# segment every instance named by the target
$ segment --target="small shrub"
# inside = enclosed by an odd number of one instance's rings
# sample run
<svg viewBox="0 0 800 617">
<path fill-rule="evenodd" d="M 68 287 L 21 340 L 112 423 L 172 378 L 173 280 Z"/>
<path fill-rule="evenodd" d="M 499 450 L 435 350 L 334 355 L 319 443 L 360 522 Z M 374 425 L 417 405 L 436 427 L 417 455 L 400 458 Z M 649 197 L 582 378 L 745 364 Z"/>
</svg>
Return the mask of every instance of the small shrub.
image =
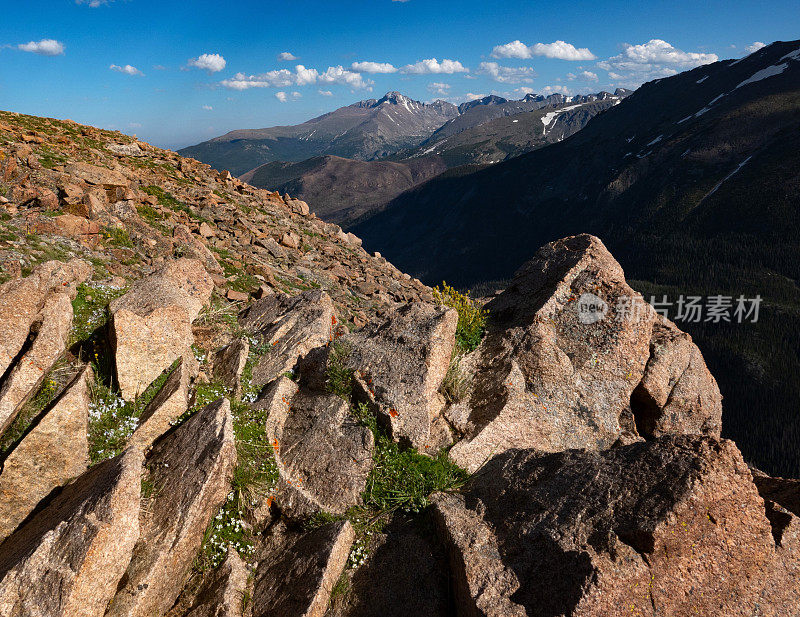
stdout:
<svg viewBox="0 0 800 617">
<path fill-rule="evenodd" d="M 350 400 L 352 389 L 353 370 L 347 367 L 347 362 L 352 352 L 351 346 L 344 342 L 340 341 L 335 341 L 331 344 L 328 359 L 328 363 L 326 369 L 326 387 L 328 391 L 339 396 L 348 401 Z"/>
<path fill-rule="evenodd" d="M 457 403 L 463 400 L 469 390 L 470 384 L 469 376 L 464 372 L 460 365 L 460 362 L 463 356 L 455 351 L 452 357 L 441 387 L 441 392 L 449 403 Z"/>
<path fill-rule="evenodd" d="M 477 348 L 485 332 L 487 315 L 487 311 L 478 306 L 475 301 L 466 294 L 460 292 L 443 282 L 441 287 L 437 286 L 433 290 L 434 300 L 439 304 L 454 308 L 458 314 L 458 322 L 456 332 L 456 340 L 459 350 L 463 353 L 468 353 Z"/>
<path fill-rule="evenodd" d="M 133 248 L 134 244 L 129 235 L 126 229 L 111 227 L 107 227 L 101 230 L 100 234 L 110 245 L 125 248 Z"/>
<path fill-rule="evenodd" d="M 434 457 L 424 456 L 412 448 L 405 448 L 395 442 L 378 426 L 377 419 L 363 403 L 353 409 L 354 416 L 372 431 L 375 437 L 374 464 L 363 495 L 365 505 L 379 511 L 385 511 L 399 509 L 411 513 L 418 513 L 430 504 L 428 499 L 432 492 L 459 489 L 468 479 L 468 474 L 449 459 L 445 450 L 441 451 Z"/>
</svg>

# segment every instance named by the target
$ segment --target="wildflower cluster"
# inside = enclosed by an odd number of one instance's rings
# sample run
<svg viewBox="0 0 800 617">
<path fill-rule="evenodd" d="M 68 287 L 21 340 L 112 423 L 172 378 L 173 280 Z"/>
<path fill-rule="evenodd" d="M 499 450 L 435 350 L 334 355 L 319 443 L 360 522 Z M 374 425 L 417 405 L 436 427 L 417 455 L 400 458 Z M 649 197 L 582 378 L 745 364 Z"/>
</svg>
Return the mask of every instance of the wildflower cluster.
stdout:
<svg viewBox="0 0 800 617">
<path fill-rule="evenodd" d="M 93 282 L 80 284 L 75 300 L 72 302 L 74 315 L 70 341 L 73 343 L 86 340 L 99 328 L 105 325 L 108 320 L 108 312 L 107 308 L 110 302 L 123 294 L 126 289 L 111 285 Z"/>
<path fill-rule="evenodd" d="M 205 565 L 215 569 L 224 561 L 229 547 L 235 549 L 242 557 L 246 559 L 252 556 L 255 550 L 251 528 L 246 520 L 246 510 L 240 496 L 235 491 L 231 491 L 222 507 L 212 521 L 206 532 L 203 544 L 203 556 Z"/>
<path fill-rule="evenodd" d="M 141 408 L 136 402 L 127 402 L 117 393 L 99 383 L 95 383 L 92 389 L 92 400 L 89 405 L 89 436 L 90 457 L 93 464 L 113 457 L 122 452 L 128 440 L 138 425 Z"/>
<path fill-rule="evenodd" d="M 352 568 L 356 568 L 364 564 L 369 554 L 369 549 L 368 545 L 369 541 L 368 537 L 363 537 L 356 540 L 352 546 L 348 559 L 347 567 Z"/>
<path fill-rule="evenodd" d="M 125 401 L 118 392 L 104 383 L 100 375 L 96 374 L 96 379 L 91 388 L 91 400 L 89 406 L 89 428 L 88 432 L 91 463 L 96 463 L 115 456 L 123 451 L 130 437 L 138 426 L 141 413 L 160 390 L 173 370 L 177 367 L 179 361 L 177 360 L 164 372 L 139 396 L 132 401 Z"/>
<path fill-rule="evenodd" d="M 467 353 L 474 350 L 480 343 L 485 331 L 488 312 L 480 307 L 469 295 L 460 292 L 443 282 L 441 288 L 437 285 L 433 290 L 434 300 L 439 304 L 456 309 L 458 316 L 456 335 L 457 347 L 461 353 Z"/>
</svg>

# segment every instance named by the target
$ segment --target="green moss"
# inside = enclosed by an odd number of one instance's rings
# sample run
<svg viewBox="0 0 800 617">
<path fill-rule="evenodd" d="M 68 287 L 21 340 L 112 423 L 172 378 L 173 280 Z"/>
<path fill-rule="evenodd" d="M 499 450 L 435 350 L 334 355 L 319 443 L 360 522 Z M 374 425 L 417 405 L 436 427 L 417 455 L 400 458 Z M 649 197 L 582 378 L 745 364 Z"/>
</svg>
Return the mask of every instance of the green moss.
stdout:
<svg viewBox="0 0 800 617">
<path fill-rule="evenodd" d="M 228 547 L 235 548 L 246 561 L 253 556 L 255 540 L 252 529 L 248 522 L 252 517 L 253 509 L 267 500 L 278 480 L 278 471 L 274 456 L 273 446 L 269 442 L 266 431 L 266 411 L 253 409 L 244 404 L 233 402 L 231 406 L 237 453 L 237 464 L 234 470 L 230 493 L 222 507 L 206 530 L 201 550 L 195 564 L 195 569 L 202 572 L 220 565 L 226 556 Z M 213 390 L 218 390 L 222 387 L 217 385 Z"/>
<path fill-rule="evenodd" d="M 176 198 L 169 192 L 155 185 L 142 187 L 142 191 L 148 194 L 156 197 L 161 205 L 170 209 L 176 212 L 183 212 L 192 218 L 198 221 L 208 221 L 204 218 L 194 213 L 189 206 Z"/>
<path fill-rule="evenodd" d="M 141 204 L 136 207 L 136 209 L 141 218 L 152 225 L 154 225 L 166 218 L 161 213 L 151 206 L 146 204 Z"/>
<path fill-rule="evenodd" d="M 73 309 L 73 321 L 68 344 L 71 346 L 82 341 L 87 341 L 99 329 L 104 327 L 109 320 L 108 307 L 110 302 L 124 294 L 126 289 L 91 282 L 81 284 L 78 288 L 76 296 L 72 303 Z M 94 361 L 97 358 L 88 358 Z"/>
</svg>

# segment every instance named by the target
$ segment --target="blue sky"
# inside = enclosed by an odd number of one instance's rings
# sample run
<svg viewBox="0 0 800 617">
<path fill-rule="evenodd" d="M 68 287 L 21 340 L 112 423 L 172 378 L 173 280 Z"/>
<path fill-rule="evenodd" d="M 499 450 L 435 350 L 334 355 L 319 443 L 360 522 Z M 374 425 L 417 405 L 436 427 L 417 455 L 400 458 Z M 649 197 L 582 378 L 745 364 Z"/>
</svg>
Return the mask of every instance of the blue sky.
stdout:
<svg viewBox="0 0 800 617">
<path fill-rule="evenodd" d="M 132 133 L 162 147 L 183 147 L 234 129 L 297 123 L 341 106 L 396 90 L 422 101 L 443 98 L 457 103 L 489 92 L 520 99 L 526 92 L 584 92 L 638 84 L 716 60 L 744 56 L 753 44 L 800 38 L 800 12 L 796 1 L 613 1 L 605 0 L 558 2 L 459 0 L 264 1 L 156 0 L 2 0 L 0 31 L 0 109 L 61 118 Z"/>
</svg>

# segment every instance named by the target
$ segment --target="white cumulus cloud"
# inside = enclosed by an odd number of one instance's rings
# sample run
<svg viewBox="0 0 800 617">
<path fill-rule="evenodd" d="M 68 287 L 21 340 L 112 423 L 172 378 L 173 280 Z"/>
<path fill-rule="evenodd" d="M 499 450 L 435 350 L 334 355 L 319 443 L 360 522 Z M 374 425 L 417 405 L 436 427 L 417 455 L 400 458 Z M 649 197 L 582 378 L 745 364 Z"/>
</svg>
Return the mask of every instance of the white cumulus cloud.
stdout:
<svg viewBox="0 0 800 617">
<path fill-rule="evenodd" d="M 427 87 L 428 91 L 434 94 L 441 96 L 448 96 L 451 85 L 446 83 L 438 82 L 431 82 Z"/>
<path fill-rule="evenodd" d="M 465 101 L 471 101 L 480 99 L 484 98 L 489 95 L 486 94 L 474 93 L 466 93 L 463 97 Z"/>
<path fill-rule="evenodd" d="M 654 79 L 672 76 L 679 72 L 717 61 L 718 55 L 707 53 L 685 52 L 660 39 L 653 39 L 645 43 L 636 45 L 624 44 L 621 54 L 596 63 L 598 67 L 608 72 L 610 78 L 619 81 L 625 85 L 637 86 L 646 81 Z"/>
<path fill-rule="evenodd" d="M 76 0 L 76 4 L 80 5 L 85 4 L 92 8 L 96 8 L 102 5 L 111 3 L 114 0 Z"/>
<path fill-rule="evenodd" d="M 319 81 L 326 83 L 334 83 L 347 86 L 353 89 L 363 89 L 370 90 L 374 82 L 371 80 L 365 80 L 362 74 L 345 69 L 340 65 L 335 67 L 330 67 L 323 73 L 319 74 Z"/>
<path fill-rule="evenodd" d="M 537 56 L 573 61 L 590 60 L 595 60 L 596 56 L 587 48 L 577 48 L 572 44 L 559 40 L 549 43 L 539 43 L 529 46 L 519 40 L 516 40 L 506 44 L 495 46 L 492 51 L 492 58 L 508 58 L 527 59 Z"/>
<path fill-rule="evenodd" d="M 401 70 L 402 73 L 411 74 L 444 74 L 465 73 L 470 71 L 458 61 L 444 59 L 440 62 L 435 58 L 430 58 L 419 61 L 415 63 L 404 66 Z"/>
<path fill-rule="evenodd" d="M 197 57 L 189 59 L 188 66 L 193 67 L 208 71 L 209 73 L 218 72 L 224 69 L 226 65 L 226 61 L 222 55 L 216 53 L 212 54 L 204 53 Z"/>
<path fill-rule="evenodd" d="M 135 67 L 129 64 L 122 66 L 114 64 L 110 64 L 109 69 L 111 70 L 132 76 L 142 76 L 145 74 Z"/>
<path fill-rule="evenodd" d="M 213 106 L 207 105 L 203 105 L 202 108 L 204 110 L 209 111 L 213 110 Z"/>
<path fill-rule="evenodd" d="M 53 39 L 43 39 L 39 41 L 31 41 L 17 46 L 19 50 L 46 56 L 55 56 L 64 54 L 65 48 L 65 44 Z"/>
<path fill-rule="evenodd" d="M 293 61 L 298 59 L 295 55 L 290 52 L 286 51 L 287 52 L 282 52 L 277 56 L 278 60 L 283 61 Z"/>
<path fill-rule="evenodd" d="M 476 73 L 487 76 L 496 81 L 502 83 L 512 83 L 531 82 L 536 74 L 532 67 L 504 67 L 495 62 L 481 62 Z"/>
<path fill-rule="evenodd" d="M 600 79 L 596 73 L 590 71 L 584 70 L 577 74 L 569 73 L 567 75 L 568 80 L 573 81 L 597 82 Z"/>
<path fill-rule="evenodd" d="M 548 85 L 541 89 L 541 94 L 546 96 L 552 94 L 556 94 L 571 95 L 571 90 L 565 86 L 561 85 Z"/>
<path fill-rule="evenodd" d="M 328 97 L 332 97 L 333 96 L 333 92 L 329 90 L 321 90 L 322 89 L 318 90 L 318 92 L 320 95 Z"/>
<path fill-rule="evenodd" d="M 341 66 L 330 67 L 321 73 L 316 69 L 297 64 L 294 72 L 287 69 L 272 70 L 262 74 L 254 75 L 248 75 L 240 72 L 229 78 L 220 82 L 223 87 L 240 91 L 252 88 L 264 88 L 269 87 L 284 88 L 292 86 L 305 86 L 320 83 L 334 83 L 348 86 L 354 89 L 370 89 L 374 82 L 370 80 L 365 80 L 362 74 L 348 70 Z"/>
<path fill-rule="evenodd" d="M 286 92 L 280 91 L 276 93 L 275 92 L 275 96 L 280 102 L 284 103 L 288 101 L 288 96 Z"/>
<path fill-rule="evenodd" d="M 750 45 L 746 46 L 745 48 L 748 53 L 753 53 L 767 46 L 764 42 L 757 41 L 755 42 L 754 42 Z"/>
<path fill-rule="evenodd" d="M 365 61 L 363 62 L 354 62 L 351 66 L 352 70 L 362 73 L 383 74 L 395 73 L 398 69 L 389 63 L 383 63 L 377 62 Z"/>
</svg>

